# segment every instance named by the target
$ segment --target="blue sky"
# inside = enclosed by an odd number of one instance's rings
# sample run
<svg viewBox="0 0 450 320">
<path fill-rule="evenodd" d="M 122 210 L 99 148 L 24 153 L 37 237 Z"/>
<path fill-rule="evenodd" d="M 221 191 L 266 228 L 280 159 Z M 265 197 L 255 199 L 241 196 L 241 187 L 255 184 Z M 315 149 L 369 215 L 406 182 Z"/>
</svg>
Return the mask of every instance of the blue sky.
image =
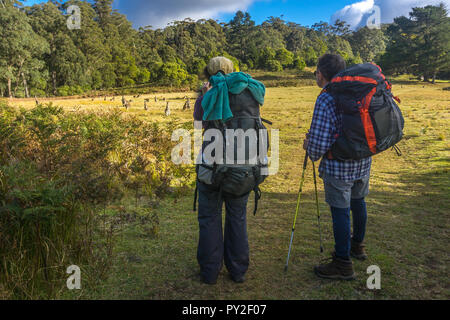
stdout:
<svg viewBox="0 0 450 320">
<path fill-rule="evenodd" d="M 285 20 L 295 22 L 308 27 L 319 21 L 333 22 L 337 18 L 349 22 L 353 28 L 363 25 L 367 19 L 374 11 L 374 6 L 379 6 L 381 13 L 381 22 L 386 23 L 392 22 L 395 17 L 402 15 L 408 15 L 412 7 L 421 6 L 443 2 L 450 8 L 450 0 L 323 0 L 319 1 L 307 0 L 115 0 L 114 7 L 127 16 L 133 23 L 135 27 L 150 25 L 154 27 L 163 27 L 173 20 L 181 20 L 188 17 L 195 19 L 206 18 L 211 18 L 226 22 L 232 18 L 237 10 L 249 11 L 254 20 L 259 24 L 271 16 L 279 16 L 284 15 Z M 45 2 L 41 0 L 29 0 L 24 3 L 30 5 L 34 3 Z"/>
<path fill-rule="evenodd" d="M 272 1 L 262 1 L 253 3 L 248 9 L 248 10 L 255 21 L 259 24 L 271 16 L 279 16 L 284 15 L 284 20 L 295 22 L 306 26 L 310 26 L 317 22 L 324 21 L 329 22 L 333 14 L 347 5 L 351 4 L 356 1 L 348 0 L 319 1 L 279 0 Z M 221 18 L 228 22 L 235 15 L 231 14 L 222 14 Z"/>
</svg>

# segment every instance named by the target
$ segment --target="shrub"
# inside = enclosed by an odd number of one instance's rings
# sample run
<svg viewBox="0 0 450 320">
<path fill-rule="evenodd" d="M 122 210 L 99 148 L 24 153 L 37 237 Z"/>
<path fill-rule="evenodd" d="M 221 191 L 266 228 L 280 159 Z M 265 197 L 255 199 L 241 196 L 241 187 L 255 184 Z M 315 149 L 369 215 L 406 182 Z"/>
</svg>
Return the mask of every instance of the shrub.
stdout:
<svg viewBox="0 0 450 320">
<path fill-rule="evenodd" d="M 0 284 L 18 298 L 53 298 L 65 285 L 66 274 L 64 269 L 73 264 L 84 266 L 84 274 L 90 279 L 101 279 L 106 273 L 112 253 L 113 226 L 100 228 L 98 212 L 103 212 L 110 203 L 121 200 L 126 195 L 134 195 L 137 203 L 140 196 L 145 196 L 153 201 L 171 192 L 172 188 L 185 185 L 191 180 L 191 169 L 176 166 L 169 160 L 174 143 L 169 138 L 177 123 L 161 124 L 144 122 L 135 117 L 125 115 L 118 111 L 99 113 L 87 112 L 67 113 L 61 108 L 50 105 L 42 105 L 30 110 L 16 110 L 0 102 L 0 264 Z"/>
<path fill-rule="evenodd" d="M 296 56 L 296 58 L 294 60 L 294 68 L 299 71 L 303 71 L 306 67 L 306 63 L 304 59 L 302 57 L 298 56 Z"/>
<path fill-rule="evenodd" d="M 284 71 L 283 70 L 283 68 L 280 62 L 276 60 L 269 60 L 266 65 L 267 70 L 274 72 Z"/>
<path fill-rule="evenodd" d="M 186 70 L 179 64 L 175 62 L 169 62 L 163 64 L 160 70 L 160 78 L 161 84 L 168 85 L 179 86 L 185 82 L 188 76 L 188 74 Z"/>
<path fill-rule="evenodd" d="M 21 298 L 43 299 L 51 297 L 62 284 L 62 277 L 66 268 L 76 262 L 80 265 L 89 261 L 91 248 L 86 242 L 92 241 L 92 235 L 85 232 L 91 230 L 89 221 L 92 220 L 92 211 L 83 210 L 78 201 L 73 195 L 68 185 L 59 180 L 48 180 L 40 174 L 33 163 L 20 162 L 6 166 L 0 167 L 0 236 L 1 240 L 0 253 L 2 268 L 0 280 L 7 285 L 16 297 Z"/>
<path fill-rule="evenodd" d="M 309 46 L 304 50 L 302 51 L 301 56 L 305 61 L 308 67 L 309 66 L 313 66 L 317 65 L 317 62 L 319 57 L 313 47 Z"/>
<path fill-rule="evenodd" d="M 62 86 L 58 88 L 57 89 L 57 95 L 60 96 L 67 96 L 69 95 L 70 87 L 67 85 L 63 85 L 65 86 Z"/>
<path fill-rule="evenodd" d="M 279 61 L 284 68 L 292 66 L 292 65 L 294 61 L 294 54 L 286 49 L 284 48 L 283 48 L 276 51 L 276 57 L 277 61 Z"/>
</svg>

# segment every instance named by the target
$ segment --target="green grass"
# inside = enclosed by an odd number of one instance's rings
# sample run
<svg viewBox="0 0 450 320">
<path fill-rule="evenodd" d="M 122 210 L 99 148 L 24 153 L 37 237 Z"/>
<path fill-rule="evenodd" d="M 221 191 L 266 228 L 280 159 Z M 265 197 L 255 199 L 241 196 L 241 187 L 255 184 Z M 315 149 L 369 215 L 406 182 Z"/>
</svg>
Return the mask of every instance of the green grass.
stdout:
<svg viewBox="0 0 450 320">
<path fill-rule="evenodd" d="M 196 247 L 198 240 L 197 216 L 192 210 L 192 195 L 171 196 L 151 209 L 159 216 L 159 233 L 157 237 L 150 236 L 142 224 L 130 223 L 118 234 L 111 271 L 107 280 L 85 287 L 79 292 L 66 292 L 64 298 L 101 299 L 450 299 L 449 265 L 450 179 L 449 105 L 450 93 L 441 89 L 449 84 L 423 85 L 405 83 L 394 85 L 394 93 L 402 99 L 401 107 L 406 121 L 405 138 L 399 145 L 403 152 L 402 158 L 389 151 L 374 158 L 371 183 L 371 195 L 367 198 L 369 215 L 367 239 L 368 262 L 354 262 L 358 278 L 352 282 L 337 282 L 321 280 L 315 277 L 312 270 L 314 265 L 327 256 L 319 254 L 319 241 L 313 189 L 312 168 L 308 170 L 302 205 L 296 233 L 289 272 L 283 272 L 294 213 L 304 151 L 301 147 L 304 136 L 309 127 L 315 99 L 321 90 L 316 87 L 268 88 L 266 104 L 262 112 L 264 117 L 274 122 L 273 128 L 280 129 L 281 166 L 278 175 L 269 178 L 262 188 L 264 193 L 257 216 L 250 215 L 254 204 L 249 202 L 248 228 L 251 254 L 251 264 L 246 283 L 237 286 L 229 280 L 225 268 L 216 286 L 207 286 L 200 283 L 197 277 Z M 331 252 L 334 246 L 331 217 L 320 185 L 320 203 L 323 219 L 323 231 L 326 251 Z M 382 273 L 382 289 L 377 292 L 366 289 L 367 269 L 369 265 L 379 265 Z M 142 110 L 137 101 L 130 112 L 138 112 L 140 117 L 164 121 L 162 103 L 154 105 L 147 114 Z M 173 114 L 184 121 L 191 121 L 191 112 L 181 112 L 182 101 L 174 100 Z M 131 198 L 128 204 L 123 204 L 127 208 L 133 207 Z M 184 96 L 171 94 L 168 99 Z M 95 104 L 88 100 L 77 103 Z"/>
</svg>

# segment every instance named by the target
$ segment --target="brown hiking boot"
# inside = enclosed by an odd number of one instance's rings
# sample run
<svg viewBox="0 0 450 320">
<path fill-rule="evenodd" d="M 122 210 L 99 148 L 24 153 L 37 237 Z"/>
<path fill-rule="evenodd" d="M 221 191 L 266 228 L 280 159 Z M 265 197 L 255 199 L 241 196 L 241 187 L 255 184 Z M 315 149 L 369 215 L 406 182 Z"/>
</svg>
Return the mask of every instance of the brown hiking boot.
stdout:
<svg viewBox="0 0 450 320">
<path fill-rule="evenodd" d="M 337 280 L 355 280 L 355 275 L 353 267 L 353 264 L 351 260 L 347 260 L 341 259 L 333 255 L 330 263 L 326 264 L 322 264 L 314 268 L 314 271 L 317 276 L 321 278 Z"/>
<path fill-rule="evenodd" d="M 365 252 L 365 245 L 361 243 L 359 243 L 355 242 L 352 238 L 351 247 L 351 251 L 350 253 L 352 257 L 358 260 L 363 261 L 367 260 L 368 257 L 366 253 Z"/>
</svg>

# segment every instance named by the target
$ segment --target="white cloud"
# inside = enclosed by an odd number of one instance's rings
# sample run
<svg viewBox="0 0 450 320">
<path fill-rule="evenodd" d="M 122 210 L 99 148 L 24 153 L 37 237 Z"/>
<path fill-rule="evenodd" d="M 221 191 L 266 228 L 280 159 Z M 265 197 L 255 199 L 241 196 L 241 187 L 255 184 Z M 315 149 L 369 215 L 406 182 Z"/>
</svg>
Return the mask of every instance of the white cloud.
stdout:
<svg viewBox="0 0 450 320">
<path fill-rule="evenodd" d="M 191 18 L 195 20 L 200 19 L 217 18 L 220 13 L 230 13 L 239 10 L 246 10 L 251 4 L 258 0 L 149 0 L 116 0 L 114 3 L 114 8 L 127 15 L 128 19 L 132 21 L 135 26 L 145 26 L 150 25 L 156 28 L 164 27 L 169 23 L 175 20 L 183 20 L 186 18 Z"/>
<path fill-rule="evenodd" d="M 450 0 L 365 0 L 349 5 L 338 11 L 331 17 L 332 23 L 338 19 L 345 21 L 354 29 L 356 29 L 365 25 L 369 17 L 374 11 L 374 5 L 380 7 L 381 11 L 381 23 L 389 23 L 393 22 L 394 18 L 401 16 L 408 16 L 412 8 L 417 7 L 423 7 L 427 5 L 437 5 L 440 3 L 445 3 L 450 9 Z"/>
</svg>

